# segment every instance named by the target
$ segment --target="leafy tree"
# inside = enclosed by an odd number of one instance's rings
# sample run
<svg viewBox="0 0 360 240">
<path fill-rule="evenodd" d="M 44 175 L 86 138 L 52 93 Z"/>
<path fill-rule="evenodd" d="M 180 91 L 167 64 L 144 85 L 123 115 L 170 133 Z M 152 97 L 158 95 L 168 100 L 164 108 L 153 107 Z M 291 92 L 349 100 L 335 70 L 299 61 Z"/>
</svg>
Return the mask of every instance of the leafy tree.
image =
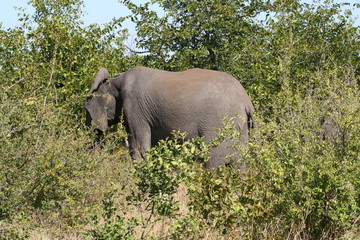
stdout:
<svg viewBox="0 0 360 240">
<path fill-rule="evenodd" d="M 326 4 L 312 4 L 298 3 L 289 4 L 285 1 L 277 1 L 271 6 L 270 10 L 275 12 L 275 19 L 269 18 L 267 21 L 270 32 L 268 41 L 270 41 L 266 52 L 273 55 L 267 67 L 270 65 L 271 72 L 267 73 L 268 77 L 272 79 L 271 84 L 279 86 L 275 92 L 283 91 L 288 94 L 298 93 L 303 96 L 317 94 L 315 89 L 325 89 L 327 82 L 317 78 L 318 72 L 326 72 L 331 73 L 341 66 L 344 68 L 343 77 L 346 78 L 348 73 L 357 71 L 359 58 L 358 53 L 360 47 L 358 39 L 359 29 L 351 25 L 351 11 L 342 15 L 341 5 L 328 3 Z M 258 84 L 262 84 L 260 79 Z M 352 78 L 357 77 L 354 74 Z"/>
<path fill-rule="evenodd" d="M 72 102 L 79 112 L 83 97 L 89 86 L 92 78 L 100 67 L 105 66 L 116 73 L 128 68 L 131 63 L 125 55 L 125 50 L 122 42 L 126 35 L 126 30 L 119 30 L 123 19 L 116 19 L 102 27 L 94 24 L 84 28 L 80 18 L 83 14 L 81 8 L 83 4 L 81 0 L 62 1 L 29 1 L 35 9 L 34 15 L 30 16 L 24 13 L 21 19 L 24 24 L 15 29 L 3 32 L 2 50 L 3 48 L 2 69 L 9 76 L 5 79 L 19 81 L 20 91 L 26 92 L 31 89 L 38 89 L 37 93 L 42 94 L 44 103 L 48 101 L 58 104 Z"/>
<path fill-rule="evenodd" d="M 138 6 L 130 1 L 122 1 L 132 12 L 131 19 L 135 22 L 138 36 L 138 47 L 145 50 L 149 53 L 146 57 L 147 64 L 161 67 L 169 69 L 180 70 L 192 67 L 197 67 L 227 71 L 234 57 L 234 52 L 240 52 L 250 32 L 259 31 L 259 27 L 254 24 L 253 18 L 258 13 L 262 6 L 261 1 L 244 1 L 222 0 L 192 1 L 162 0 L 150 2 L 158 5 L 164 10 L 164 16 L 160 16 L 155 11 L 151 10 L 149 3 Z"/>
</svg>

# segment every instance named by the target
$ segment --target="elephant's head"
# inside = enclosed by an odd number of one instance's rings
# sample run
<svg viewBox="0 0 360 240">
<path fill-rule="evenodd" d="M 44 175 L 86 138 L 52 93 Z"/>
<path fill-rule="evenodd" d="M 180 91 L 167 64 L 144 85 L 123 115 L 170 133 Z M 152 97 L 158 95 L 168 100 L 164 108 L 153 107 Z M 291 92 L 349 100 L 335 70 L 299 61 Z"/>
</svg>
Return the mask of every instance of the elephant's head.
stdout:
<svg viewBox="0 0 360 240">
<path fill-rule="evenodd" d="M 117 100 L 118 92 L 114 84 L 108 78 L 109 73 L 105 68 L 101 68 L 95 78 L 94 82 L 91 88 L 90 93 L 91 95 L 87 98 L 85 103 L 86 113 L 86 124 L 88 127 L 91 123 L 95 124 L 96 128 L 103 132 L 107 130 L 108 126 L 112 124 L 116 121 L 119 116 L 116 105 L 117 105 Z"/>
</svg>

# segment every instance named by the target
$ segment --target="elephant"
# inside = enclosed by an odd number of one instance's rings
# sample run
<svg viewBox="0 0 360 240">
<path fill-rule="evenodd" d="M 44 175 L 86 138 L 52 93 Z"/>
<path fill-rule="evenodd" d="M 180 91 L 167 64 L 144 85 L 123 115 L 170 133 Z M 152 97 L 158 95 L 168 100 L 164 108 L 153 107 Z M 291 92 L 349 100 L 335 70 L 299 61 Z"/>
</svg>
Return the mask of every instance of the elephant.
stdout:
<svg viewBox="0 0 360 240">
<path fill-rule="evenodd" d="M 173 72 L 138 66 L 109 79 L 109 72 L 104 68 L 100 69 L 91 87 L 90 96 L 85 100 L 86 116 L 86 125 L 93 123 L 98 130 L 105 132 L 109 126 L 120 122 L 121 116 L 128 135 L 129 149 L 130 154 L 133 159 L 145 158 L 146 151 L 157 144 L 159 140 L 170 137 L 173 130 L 179 130 L 187 133 L 186 139 L 201 137 L 207 142 L 216 137 L 216 131 L 222 127 L 224 118 L 235 118 L 234 126 L 241 131 L 240 141 L 247 146 L 249 130 L 253 125 L 253 117 L 254 107 L 248 95 L 238 80 L 226 73 L 212 70 L 197 69 L 191 69 L 181 72 Z M 225 157 L 232 154 L 234 150 L 228 148 L 229 143 L 223 143 L 210 150 L 211 158 L 205 164 L 206 169 L 216 168 L 221 164 L 230 162 Z"/>
</svg>

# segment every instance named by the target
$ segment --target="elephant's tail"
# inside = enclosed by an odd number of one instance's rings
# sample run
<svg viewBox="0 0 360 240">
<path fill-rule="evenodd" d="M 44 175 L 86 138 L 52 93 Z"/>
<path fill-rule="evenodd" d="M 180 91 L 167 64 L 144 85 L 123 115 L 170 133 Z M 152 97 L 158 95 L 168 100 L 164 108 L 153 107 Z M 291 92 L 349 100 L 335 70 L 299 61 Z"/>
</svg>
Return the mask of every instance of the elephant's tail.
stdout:
<svg viewBox="0 0 360 240">
<path fill-rule="evenodd" d="M 247 112 L 247 119 L 248 129 L 253 128 L 254 128 L 254 123 L 253 112 Z"/>
<path fill-rule="evenodd" d="M 250 102 L 250 106 L 246 107 L 245 111 L 246 109 L 247 121 L 248 129 L 253 128 L 254 128 L 254 115 L 253 117 L 254 108 L 252 104 Z"/>
</svg>

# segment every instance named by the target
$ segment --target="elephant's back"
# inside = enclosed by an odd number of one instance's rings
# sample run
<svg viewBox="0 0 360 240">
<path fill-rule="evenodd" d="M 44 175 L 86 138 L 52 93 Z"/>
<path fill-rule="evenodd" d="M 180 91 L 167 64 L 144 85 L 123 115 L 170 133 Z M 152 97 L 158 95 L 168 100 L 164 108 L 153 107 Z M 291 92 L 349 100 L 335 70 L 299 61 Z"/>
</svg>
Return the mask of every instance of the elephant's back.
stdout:
<svg viewBox="0 0 360 240">
<path fill-rule="evenodd" d="M 143 67 L 136 67 L 128 71 L 131 75 L 135 76 L 133 86 L 138 95 L 142 98 L 146 98 L 146 102 L 150 103 L 154 106 L 159 105 L 158 108 L 161 109 L 167 108 L 169 114 L 188 114 L 189 111 L 206 112 L 209 114 L 230 115 L 233 113 L 245 114 L 244 110 L 253 111 L 253 107 L 249 97 L 243 87 L 237 79 L 226 73 L 217 71 L 200 69 L 198 68 L 191 69 L 181 72 L 173 72 Z"/>
<path fill-rule="evenodd" d="M 192 83 L 198 83 L 203 85 L 212 84 L 217 84 L 224 87 L 231 86 L 237 88 L 242 88 L 240 82 L 230 75 L 224 72 L 195 68 L 180 72 L 175 72 L 150 68 L 141 66 L 137 66 L 127 71 L 127 76 L 134 76 L 138 84 L 142 84 L 146 82 L 156 84 L 160 84 L 166 87 L 185 85 L 188 85 Z"/>
</svg>

